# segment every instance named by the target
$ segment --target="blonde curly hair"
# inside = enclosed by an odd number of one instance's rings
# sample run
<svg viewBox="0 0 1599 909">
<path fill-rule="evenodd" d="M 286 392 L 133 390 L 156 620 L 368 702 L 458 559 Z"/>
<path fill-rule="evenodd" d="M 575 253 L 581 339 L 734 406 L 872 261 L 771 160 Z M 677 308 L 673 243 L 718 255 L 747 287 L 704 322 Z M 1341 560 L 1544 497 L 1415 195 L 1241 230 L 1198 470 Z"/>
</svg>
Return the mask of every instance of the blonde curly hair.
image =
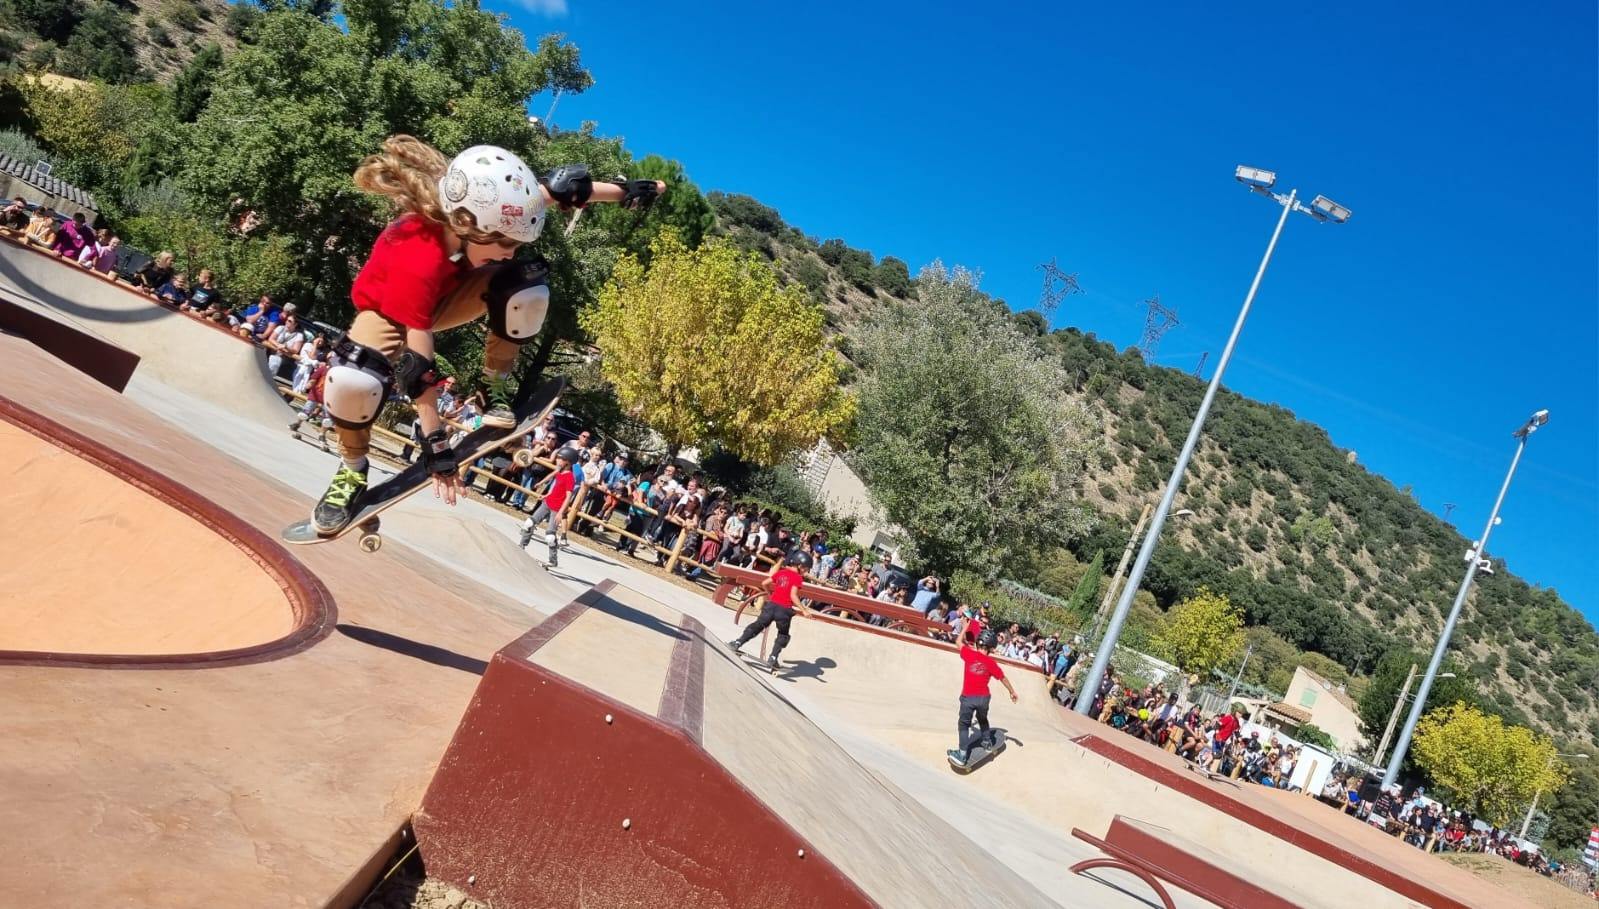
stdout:
<svg viewBox="0 0 1599 909">
<path fill-rule="evenodd" d="M 505 243 L 509 239 L 497 232 L 480 230 L 473 214 L 463 209 L 446 212 L 439 198 L 438 184 L 448 168 L 449 159 L 431 145 L 413 136 L 398 133 L 385 139 L 382 151 L 362 159 L 353 175 L 353 182 L 360 190 L 387 197 L 400 212 L 416 214 L 448 228 L 466 240 L 478 243 Z"/>
</svg>

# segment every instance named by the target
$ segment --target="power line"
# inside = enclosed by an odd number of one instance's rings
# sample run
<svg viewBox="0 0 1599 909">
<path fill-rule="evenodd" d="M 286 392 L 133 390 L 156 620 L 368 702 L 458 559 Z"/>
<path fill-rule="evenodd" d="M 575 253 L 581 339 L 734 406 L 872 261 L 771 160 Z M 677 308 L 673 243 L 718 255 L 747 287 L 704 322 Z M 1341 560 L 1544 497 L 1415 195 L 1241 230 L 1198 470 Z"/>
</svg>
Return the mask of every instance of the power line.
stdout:
<svg viewBox="0 0 1599 909">
<path fill-rule="evenodd" d="M 1158 294 L 1146 301 L 1147 311 L 1144 333 L 1138 347 L 1145 362 L 1153 362 L 1154 356 L 1163 335 L 1180 324 L 1175 310 L 1162 304 Z"/>
<path fill-rule="evenodd" d="M 1064 272 L 1058 265 L 1056 260 L 1053 256 L 1049 262 L 1040 264 L 1037 268 L 1044 273 L 1039 305 L 1040 310 L 1047 312 L 1054 310 L 1067 296 L 1082 292 L 1075 275 Z"/>
</svg>

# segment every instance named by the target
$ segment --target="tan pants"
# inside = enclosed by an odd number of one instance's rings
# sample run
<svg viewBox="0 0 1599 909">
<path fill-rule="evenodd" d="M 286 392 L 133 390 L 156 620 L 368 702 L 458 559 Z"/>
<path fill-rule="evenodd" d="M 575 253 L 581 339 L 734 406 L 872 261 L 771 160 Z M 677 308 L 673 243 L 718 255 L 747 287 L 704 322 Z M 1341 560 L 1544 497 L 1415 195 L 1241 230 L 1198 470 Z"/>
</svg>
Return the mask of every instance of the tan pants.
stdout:
<svg viewBox="0 0 1599 909">
<path fill-rule="evenodd" d="M 485 297 L 488 281 L 500 266 L 496 264 L 474 269 L 441 305 L 436 314 L 433 330 L 435 334 L 482 318 L 487 312 Z M 357 312 L 348 333 L 350 340 L 381 352 L 392 364 L 396 363 L 405 346 L 407 327 L 373 310 L 362 310 Z M 483 375 L 493 377 L 507 375 L 514 365 L 520 346 L 490 332 L 484 341 Z M 349 463 L 366 456 L 370 447 L 371 428 L 348 429 L 341 426 L 336 428 L 342 457 Z"/>
</svg>

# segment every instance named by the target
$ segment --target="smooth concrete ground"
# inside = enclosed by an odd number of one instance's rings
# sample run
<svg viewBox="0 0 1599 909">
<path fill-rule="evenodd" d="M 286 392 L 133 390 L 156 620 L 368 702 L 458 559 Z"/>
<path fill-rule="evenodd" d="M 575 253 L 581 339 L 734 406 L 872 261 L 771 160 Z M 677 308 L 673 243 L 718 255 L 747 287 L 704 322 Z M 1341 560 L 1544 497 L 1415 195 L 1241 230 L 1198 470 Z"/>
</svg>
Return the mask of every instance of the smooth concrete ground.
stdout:
<svg viewBox="0 0 1599 909">
<path fill-rule="evenodd" d="M 0 807 L 0 840 L 21 860 L 0 871 L 0 892 L 37 893 L 47 903 L 136 905 L 157 892 L 163 905 L 205 905 L 210 888 L 172 888 L 172 879 L 228 880 L 239 893 L 272 894 L 254 905 L 298 905 L 365 858 L 352 843 L 374 844 L 413 808 L 489 653 L 596 581 L 610 577 L 701 620 L 714 638 L 733 636 L 732 615 L 701 596 L 580 545 L 551 573 L 514 547 L 515 523 L 501 512 L 469 501 L 453 509 L 420 495 L 385 517 L 386 548 L 373 557 L 339 544 L 295 551 L 314 572 L 352 582 L 356 592 L 339 594 L 344 632 L 293 658 L 238 670 L 164 673 L 0 669 L 12 729 L 0 739 L 0 773 L 34 795 Z M 958 668 L 870 664 L 882 648 L 828 636 L 817 623 L 800 622 L 790 653 L 814 669 L 769 683 L 855 759 L 1064 905 L 1143 905 L 1148 893 L 1136 879 L 1108 871 L 1105 883 L 1067 873 L 1069 863 L 1098 854 L 1068 834 L 1072 822 L 1102 834 L 1104 819 L 1125 805 L 1158 806 L 1183 796 L 1113 775 L 1097 777 L 1055 741 L 1062 762 L 1034 762 L 1026 743 L 970 777 L 953 776 L 940 759 L 953 734 L 953 694 Z M 147 413 L 109 420 L 103 390 L 50 379 L 16 358 L 0 358 L 4 391 L 189 483 L 270 534 L 302 516 L 334 468 L 334 457 L 288 437 L 286 429 L 229 408 L 224 401 L 137 375 L 126 396 Z M 1335 875 L 1316 881 L 1306 905 L 1358 892 L 1375 905 L 1396 905 L 1382 892 L 1323 890 L 1346 883 Z M 1297 893 L 1296 856 L 1261 872 Z M 1049 807 L 1062 790 L 1090 805 L 1065 811 Z M 104 863 L 80 863 L 87 842 Z M 51 766 L 36 760 L 40 752 L 65 756 Z M 202 442 L 174 426 L 204 430 Z M 1001 703 L 995 723 L 1012 726 Z M 1207 905 L 1178 893 L 1181 906 Z"/>
</svg>

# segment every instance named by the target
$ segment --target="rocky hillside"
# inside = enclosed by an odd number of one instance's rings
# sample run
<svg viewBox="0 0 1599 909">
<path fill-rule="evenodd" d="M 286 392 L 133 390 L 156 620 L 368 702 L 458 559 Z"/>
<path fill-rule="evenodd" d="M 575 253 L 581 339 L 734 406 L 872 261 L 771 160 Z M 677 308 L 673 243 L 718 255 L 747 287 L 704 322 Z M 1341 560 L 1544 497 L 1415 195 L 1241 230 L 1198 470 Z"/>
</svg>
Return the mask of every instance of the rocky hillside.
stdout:
<svg viewBox="0 0 1599 909">
<path fill-rule="evenodd" d="M 228 50 L 260 12 L 250 4 L 234 4 L 221 0 L 0 0 L 0 63 L 72 77 L 122 83 L 170 77 L 207 45 L 217 44 Z"/>
<path fill-rule="evenodd" d="M 1217 400 L 1179 502 L 1196 517 L 1170 524 L 1144 585 L 1165 608 L 1203 584 L 1227 593 L 1245 608 L 1249 620 L 1305 651 L 1324 654 L 1356 676 L 1370 672 L 1381 654 L 1399 645 L 1429 653 L 1459 582 L 1469 540 L 1333 442 L 1324 430 L 1283 409 L 1224 391 Z M 1462 616 L 1452 653 L 1476 682 L 1484 702 L 1509 719 L 1567 735 L 1599 742 L 1599 633 L 1553 591 L 1530 586 L 1500 560 L 1492 576 L 1480 576 Z M 1016 320 L 1059 356 L 1075 384 L 1069 391 L 1097 404 L 1106 416 L 1104 448 L 1079 491 L 1101 516 L 1098 529 L 1072 547 L 1085 564 L 1101 551 L 1113 565 L 1144 504 L 1154 502 L 1203 394 L 1204 384 L 1186 373 L 1145 363 L 1135 350 L 1121 351 L 1071 327 L 1047 333 L 1037 313 L 1021 313 Z M 850 332 L 887 300 L 915 293 L 904 264 L 830 241 L 820 242 L 785 224 L 776 212 L 747 197 L 711 194 L 721 229 L 741 245 L 772 258 L 789 279 L 807 287 L 824 307 L 847 355 Z"/>
</svg>

